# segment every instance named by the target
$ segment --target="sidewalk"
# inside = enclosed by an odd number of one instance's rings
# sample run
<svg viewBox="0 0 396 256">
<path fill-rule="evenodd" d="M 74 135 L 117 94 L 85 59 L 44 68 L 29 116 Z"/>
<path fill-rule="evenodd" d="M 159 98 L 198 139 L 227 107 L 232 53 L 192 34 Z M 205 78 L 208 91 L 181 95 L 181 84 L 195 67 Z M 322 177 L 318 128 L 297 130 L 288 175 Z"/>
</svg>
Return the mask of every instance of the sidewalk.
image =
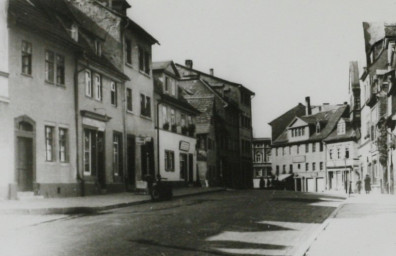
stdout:
<svg viewBox="0 0 396 256">
<path fill-rule="evenodd" d="M 316 238 L 305 255 L 308 256 L 344 256 L 366 256 L 379 255 L 384 256 L 391 255 L 395 255 L 396 247 L 396 195 L 384 195 L 378 194 L 370 195 L 363 194 L 359 195 L 353 195 L 349 198 L 338 208 L 333 217 L 329 219 L 328 223 L 323 230 Z"/>
<path fill-rule="evenodd" d="M 0 214 L 71 214 L 94 213 L 105 210 L 129 206 L 132 205 L 145 203 L 151 201 L 150 195 L 141 195 L 133 193 L 118 193 L 116 194 L 110 194 L 93 196 L 81 197 L 56 198 L 40 199 L 25 201 L 16 201 L 12 200 L 8 201 L 0 201 Z M 217 187 L 207 188 L 192 187 L 190 188 L 177 188 L 173 189 L 174 198 L 178 198 L 182 197 L 214 192 L 224 191 L 226 189 Z"/>
</svg>

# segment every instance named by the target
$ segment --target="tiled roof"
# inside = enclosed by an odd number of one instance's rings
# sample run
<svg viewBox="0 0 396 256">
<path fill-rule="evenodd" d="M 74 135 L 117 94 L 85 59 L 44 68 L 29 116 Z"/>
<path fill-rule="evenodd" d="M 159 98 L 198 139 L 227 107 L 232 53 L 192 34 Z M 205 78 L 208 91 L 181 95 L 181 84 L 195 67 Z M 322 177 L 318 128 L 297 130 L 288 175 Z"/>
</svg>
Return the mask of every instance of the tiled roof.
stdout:
<svg viewBox="0 0 396 256">
<path fill-rule="evenodd" d="M 334 129 L 329 136 L 325 139 L 323 140 L 326 142 L 335 142 L 346 141 L 355 140 L 359 139 L 360 135 L 358 130 L 353 129 L 352 125 L 350 122 L 346 122 L 346 129 L 345 134 L 339 134 L 337 133 L 337 129 Z"/>
<path fill-rule="evenodd" d="M 27 27 L 33 31 L 31 32 L 39 32 L 51 38 L 57 39 L 70 44 L 76 46 L 76 42 L 72 40 L 70 36 L 56 19 L 54 15 L 50 12 L 47 12 L 42 6 L 40 1 L 34 0 L 26 1 L 28 0 L 10 0 L 9 3 L 9 7 L 8 12 L 10 19 L 14 21 L 18 24 Z"/>
<path fill-rule="evenodd" d="M 269 125 L 271 125 L 272 135 L 272 140 L 274 141 L 281 135 L 283 131 L 290 123 L 296 116 L 299 117 L 304 115 L 306 110 L 305 106 L 303 104 L 299 103 L 298 105 L 289 110 L 270 122 Z"/>
<path fill-rule="evenodd" d="M 179 70 L 180 74 L 183 74 L 182 70 L 187 70 L 185 71 L 196 73 L 196 74 L 206 76 L 218 81 L 217 83 L 224 83 L 242 88 L 248 92 L 252 95 L 255 95 L 255 93 L 250 90 L 242 85 L 242 84 L 229 81 L 226 80 L 222 78 L 205 73 L 204 72 L 193 69 L 191 69 L 187 67 L 176 63 L 176 67 L 181 70 Z M 190 73 L 189 75 L 191 75 Z"/>
<path fill-rule="evenodd" d="M 324 112 L 320 112 L 314 115 L 308 116 L 303 116 L 299 118 L 309 120 L 309 124 L 315 124 L 314 120 L 320 121 L 324 125 L 319 133 L 314 132 L 307 140 L 304 140 L 304 142 L 315 141 L 319 141 L 325 139 L 334 129 L 347 108 L 348 106 L 344 105 L 334 110 Z M 273 141 L 273 145 L 287 144 L 289 143 L 287 133 L 286 126 L 280 136 Z"/>
<path fill-rule="evenodd" d="M 372 46 L 379 41 L 384 38 L 385 35 L 384 24 L 383 22 L 363 22 L 364 35 L 366 50 L 366 52 L 371 49 Z"/>
</svg>

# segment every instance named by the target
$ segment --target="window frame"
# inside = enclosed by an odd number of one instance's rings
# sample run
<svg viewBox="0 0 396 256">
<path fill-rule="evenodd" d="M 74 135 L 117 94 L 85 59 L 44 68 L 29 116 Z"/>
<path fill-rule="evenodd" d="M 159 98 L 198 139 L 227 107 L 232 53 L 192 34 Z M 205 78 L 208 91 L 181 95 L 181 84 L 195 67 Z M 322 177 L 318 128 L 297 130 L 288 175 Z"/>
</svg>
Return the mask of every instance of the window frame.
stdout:
<svg viewBox="0 0 396 256">
<path fill-rule="evenodd" d="M 85 96 L 92 98 L 93 94 L 92 92 L 93 92 L 92 74 L 92 72 L 88 69 L 86 69 L 85 72 Z"/>
<path fill-rule="evenodd" d="M 132 113 L 133 111 L 133 93 L 132 89 L 127 87 L 126 90 L 126 111 Z"/>
<path fill-rule="evenodd" d="M 171 150 L 164 150 L 164 162 L 165 172 L 175 172 L 175 152 Z"/>
<path fill-rule="evenodd" d="M 94 75 L 94 80 L 95 96 L 95 100 L 100 101 L 104 100 L 103 99 L 103 95 L 102 91 L 103 89 L 102 80 L 102 76 L 100 74 L 96 73 Z"/>
<path fill-rule="evenodd" d="M 148 96 L 142 93 L 141 92 L 140 97 L 140 115 L 147 118 L 151 118 L 151 97 Z"/>
<path fill-rule="evenodd" d="M 55 54 L 53 51 L 49 50 L 45 50 L 45 81 L 51 83 L 55 83 L 55 68 L 54 70 L 55 64 Z M 51 78 L 50 76 L 51 74 Z"/>
<path fill-rule="evenodd" d="M 55 53 L 55 76 L 56 84 L 61 86 L 65 85 L 65 58 L 63 55 Z"/>
<path fill-rule="evenodd" d="M 32 74 L 32 58 L 33 50 L 32 43 L 25 40 L 22 40 L 21 51 L 21 73 L 25 75 L 31 76 Z M 25 64 L 25 60 L 27 60 L 27 64 Z"/>
<path fill-rule="evenodd" d="M 56 161 L 55 152 L 55 126 L 49 125 L 45 125 L 44 131 L 45 145 L 45 156 L 46 162 L 54 162 Z M 49 129 L 51 133 L 49 134 L 48 135 L 47 129 Z"/>
<path fill-rule="evenodd" d="M 70 161 L 69 156 L 69 131 L 68 129 L 63 127 L 59 127 L 58 130 L 59 137 L 58 140 L 59 146 L 58 150 L 59 154 L 59 161 L 62 163 L 67 163 Z M 65 136 L 62 136 L 62 132 L 63 130 L 63 135 Z M 62 149 L 63 146 L 63 151 Z M 63 152 L 63 156 L 62 154 Z"/>
<path fill-rule="evenodd" d="M 118 100 L 117 93 L 118 95 L 117 83 L 115 81 L 111 81 L 110 84 L 110 99 L 111 105 L 114 105 L 112 106 L 117 107 L 118 105 Z"/>
</svg>

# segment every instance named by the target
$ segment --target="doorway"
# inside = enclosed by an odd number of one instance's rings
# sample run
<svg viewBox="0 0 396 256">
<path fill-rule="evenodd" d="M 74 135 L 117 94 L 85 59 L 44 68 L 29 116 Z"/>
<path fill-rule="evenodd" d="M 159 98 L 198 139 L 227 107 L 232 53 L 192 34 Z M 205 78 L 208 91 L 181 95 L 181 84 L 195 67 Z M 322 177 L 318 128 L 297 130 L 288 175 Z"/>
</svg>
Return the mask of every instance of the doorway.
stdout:
<svg viewBox="0 0 396 256">
<path fill-rule="evenodd" d="M 193 158 L 193 154 L 189 154 L 188 157 L 189 157 L 188 166 L 188 172 L 189 174 L 188 179 L 189 183 L 193 183 L 194 181 L 193 169 L 194 163 Z"/>
<path fill-rule="evenodd" d="M 18 191 L 33 191 L 33 139 L 24 137 L 17 137 L 17 175 Z"/>
<path fill-rule="evenodd" d="M 182 180 L 183 178 L 186 184 L 188 182 L 187 171 L 187 154 L 183 153 L 181 153 L 179 154 L 180 170 L 180 177 Z"/>
<path fill-rule="evenodd" d="M 27 116 L 22 116 L 15 119 L 15 134 L 16 138 L 15 143 L 16 143 L 15 148 L 16 148 L 15 163 L 16 168 L 15 173 L 15 180 L 17 184 L 18 191 L 34 191 L 35 175 L 35 123 L 32 119 Z"/>
</svg>

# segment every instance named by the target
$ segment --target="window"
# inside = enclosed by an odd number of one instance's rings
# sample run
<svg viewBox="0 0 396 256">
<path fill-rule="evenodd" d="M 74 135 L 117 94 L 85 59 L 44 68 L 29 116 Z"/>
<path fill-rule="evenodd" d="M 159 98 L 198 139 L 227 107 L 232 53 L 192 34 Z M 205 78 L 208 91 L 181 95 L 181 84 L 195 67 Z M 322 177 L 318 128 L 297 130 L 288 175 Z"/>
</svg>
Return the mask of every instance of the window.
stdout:
<svg viewBox="0 0 396 256">
<path fill-rule="evenodd" d="M 47 161 L 51 162 L 55 160 L 54 157 L 54 127 L 50 126 L 45 126 L 45 141 L 46 157 L 46 161 Z"/>
<path fill-rule="evenodd" d="M 67 162 L 69 161 L 68 156 L 68 130 L 64 128 L 59 128 L 59 158 L 60 162 Z"/>
<path fill-rule="evenodd" d="M 97 100 L 101 101 L 102 99 L 102 85 L 101 76 L 99 74 L 95 74 L 95 92 L 96 92 L 95 96 L 96 100 Z"/>
<path fill-rule="evenodd" d="M 45 77 L 46 81 L 54 83 L 54 63 L 55 62 L 54 58 L 54 54 L 52 51 L 48 51 L 47 49 L 45 57 Z"/>
<path fill-rule="evenodd" d="M 32 73 L 32 45 L 31 43 L 26 41 L 22 41 L 22 74 L 31 75 Z"/>
<path fill-rule="evenodd" d="M 320 170 L 323 170 L 323 162 L 320 162 Z"/>
<path fill-rule="evenodd" d="M 341 152 L 340 148 L 337 148 L 337 159 L 341 159 Z"/>
<path fill-rule="evenodd" d="M 110 87 L 111 91 L 110 95 L 111 97 L 111 104 L 116 107 L 117 105 L 117 90 L 116 83 L 112 81 L 111 84 L 111 89 Z"/>
<path fill-rule="evenodd" d="M 306 171 L 309 171 L 309 163 L 306 163 Z"/>
<path fill-rule="evenodd" d="M 286 165 L 283 165 L 283 169 L 282 173 L 285 174 L 286 172 Z"/>
<path fill-rule="evenodd" d="M 309 151 L 309 144 L 306 144 L 305 147 L 305 152 L 308 153 Z"/>
<path fill-rule="evenodd" d="M 56 56 L 56 83 L 60 85 L 64 85 L 65 83 L 65 60 L 63 56 L 58 54 Z"/>
<path fill-rule="evenodd" d="M 323 143 L 321 141 L 319 145 L 320 147 L 320 152 L 323 152 Z"/>
<path fill-rule="evenodd" d="M 261 153 L 257 152 L 259 153 L 256 153 L 255 162 L 259 163 L 262 162 L 262 157 Z"/>
<path fill-rule="evenodd" d="M 132 44 L 131 40 L 127 39 L 126 40 L 126 63 L 131 64 L 132 64 Z"/>
<path fill-rule="evenodd" d="M 78 42 L 78 26 L 76 24 L 72 24 L 71 29 L 71 36 L 74 41 Z"/>
<path fill-rule="evenodd" d="M 85 73 L 85 95 L 89 97 L 92 97 L 92 87 L 91 72 L 88 70 L 86 70 Z"/>
<path fill-rule="evenodd" d="M 345 158 L 348 159 L 349 157 L 349 149 L 347 146 L 345 149 Z"/>
<path fill-rule="evenodd" d="M 321 127 L 320 122 L 317 122 L 316 127 L 316 133 L 320 133 L 321 129 Z"/>
<path fill-rule="evenodd" d="M 102 45 L 100 41 L 99 40 L 95 40 L 94 44 L 95 48 L 95 53 L 97 56 L 101 56 L 102 52 Z"/>
<path fill-rule="evenodd" d="M 171 125 L 176 125 L 176 123 L 175 110 L 171 108 L 170 111 Z"/>
<path fill-rule="evenodd" d="M 114 176 L 121 176 L 122 172 L 122 155 L 121 151 L 122 147 L 122 134 L 118 133 L 115 132 L 113 135 L 113 162 L 112 160 L 113 172 Z"/>
<path fill-rule="evenodd" d="M 293 166 L 291 163 L 289 166 L 289 173 L 293 173 Z"/>
<path fill-rule="evenodd" d="M 300 171 L 301 168 L 301 164 L 298 164 L 297 167 Z"/>
<path fill-rule="evenodd" d="M 174 168 L 174 151 L 166 150 L 165 151 L 165 171 L 169 172 L 173 172 L 175 171 Z"/>
<path fill-rule="evenodd" d="M 315 171 L 316 169 L 316 163 L 312 163 L 312 171 Z"/>
<path fill-rule="evenodd" d="M 339 135 L 345 134 L 345 121 L 341 120 L 338 124 L 337 129 L 337 134 L 341 134 Z"/>
<path fill-rule="evenodd" d="M 84 130 L 84 175 L 91 175 L 93 170 L 92 162 L 94 155 L 92 151 L 93 141 L 94 135 L 93 131 L 89 130 Z"/>
<path fill-rule="evenodd" d="M 139 47 L 139 70 L 147 74 L 150 74 L 150 61 L 151 57 L 149 52 L 144 50 L 142 47 Z"/>
<path fill-rule="evenodd" d="M 146 96 L 143 94 L 141 94 L 141 114 L 142 116 L 151 117 L 151 101 L 150 97 Z"/>
<path fill-rule="evenodd" d="M 276 169 L 276 175 L 279 175 L 280 169 L 279 171 L 279 166 L 277 164 Z"/>
<path fill-rule="evenodd" d="M 331 148 L 329 151 L 329 158 L 332 159 L 333 159 L 333 151 Z"/>
<path fill-rule="evenodd" d="M 132 98 L 132 89 L 128 88 L 126 88 L 126 97 L 127 111 L 131 112 L 133 111 Z"/>
<path fill-rule="evenodd" d="M 315 152 L 316 150 L 316 143 L 314 143 L 316 142 L 312 143 L 312 152 Z"/>
</svg>

